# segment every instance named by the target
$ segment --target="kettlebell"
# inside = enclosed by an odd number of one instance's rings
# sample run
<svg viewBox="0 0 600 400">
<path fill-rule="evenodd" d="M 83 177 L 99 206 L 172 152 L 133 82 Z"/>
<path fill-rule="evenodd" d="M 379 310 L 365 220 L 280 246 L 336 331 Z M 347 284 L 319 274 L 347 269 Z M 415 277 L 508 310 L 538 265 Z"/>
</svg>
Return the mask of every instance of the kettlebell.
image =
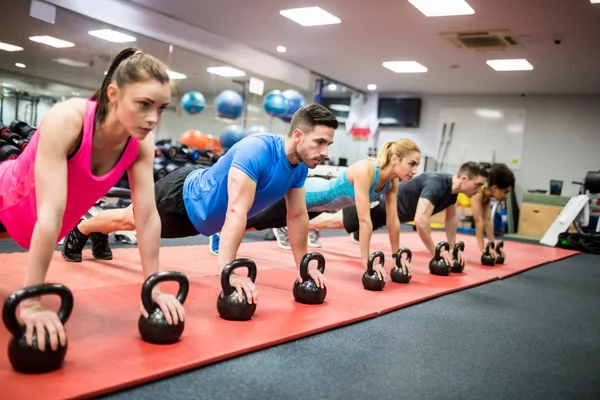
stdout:
<svg viewBox="0 0 600 400">
<path fill-rule="evenodd" d="M 64 347 L 59 344 L 57 350 L 53 351 L 50 346 L 50 339 L 47 330 L 45 335 L 46 348 L 43 352 L 39 350 L 37 342 L 37 334 L 34 330 L 32 338 L 32 347 L 28 346 L 26 340 L 26 327 L 18 322 L 16 315 L 18 305 L 25 299 L 48 294 L 57 294 L 61 300 L 61 304 L 57 314 L 64 327 L 70 316 L 74 302 L 72 292 L 65 286 L 58 284 L 40 284 L 20 289 L 9 295 L 3 306 L 3 321 L 7 329 L 13 336 L 9 341 L 8 350 L 9 361 L 16 371 L 27 374 L 36 374 L 50 372 L 61 368 L 63 362 L 67 352 L 68 342 Z"/>
<path fill-rule="evenodd" d="M 485 253 L 481 256 L 481 264 L 487 266 L 494 266 L 496 262 L 494 258 L 490 253 L 490 249 L 494 249 L 495 247 L 494 242 L 492 241 L 488 241 L 486 247 Z"/>
<path fill-rule="evenodd" d="M 401 248 L 394 256 L 396 266 L 391 269 L 390 274 L 392 281 L 398 283 L 403 283 L 405 284 L 410 282 L 412 276 L 408 274 L 408 270 L 404 270 L 401 263 L 403 254 L 408 254 L 406 259 L 408 263 L 411 263 L 412 257 L 412 253 L 410 249 L 406 248 Z"/>
<path fill-rule="evenodd" d="M 146 318 L 141 314 L 138 321 L 138 329 L 141 336 L 144 341 L 154 344 L 172 344 L 178 341 L 184 330 L 185 321 L 180 321 L 176 324 L 168 324 L 161 309 L 152 299 L 152 290 L 158 283 L 168 281 L 174 281 L 179 283 L 179 289 L 176 296 L 177 300 L 183 305 L 187 297 L 189 290 L 189 283 L 188 279 L 183 273 L 172 271 L 162 271 L 152 275 L 147 278 L 142 286 L 141 293 L 141 297 L 143 306 L 150 316 Z"/>
<path fill-rule="evenodd" d="M 317 260 L 318 263 L 317 268 L 323 275 L 325 268 L 325 257 L 320 253 L 315 252 L 311 253 L 307 253 L 302 259 L 300 265 L 300 275 L 303 282 L 301 283 L 297 280 L 294 282 L 293 291 L 294 298 L 297 302 L 305 304 L 322 304 L 326 297 L 327 291 L 327 287 L 321 288 L 317 286 L 317 285 L 308 273 L 309 263 L 313 260 Z"/>
<path fill-rule="evenodd" d="M 430 261 L 429 266 L 430 273 L 435 275 L 444 276 L 448 276 L 450 272 L 450 266 L 446 264 L 445 260 L 441 257 L 440 252 L 441 254 L 442 248 L 449 252 L 449 243 L 447 242 L 443 241 L 438 243 L 435 249 L 435 253 L 434 258 Z"/>
<path fill-rule="evenodd" d="M 459 251 L 460 251 L 464 252 L 464 248 L 465 248 L 464 242 L 460 241 L 454 244 L 453 253 L 454 263 L 452 267 L 451 272 L 456 273 L 462 273 L 465 265 L 463 263 L 459 263 L 458 259 L 458 255 Z"/>
<path fill-rule="evenodd" d="M 217 300 L 217 309 L 220 317 L 226 320 L 239 321 L 246 321 L 251 319 L 255 312 L 257 303 L 249 304 L 245 292 L 242 293 L 242 302 L 239 301 L 236 289 L 230 285 L 230 275 L 236 268 L 247 267 L 249 271 L 248 276 L 255 283 L 257 272 L 256 264 L 253 260 L 243 258 L 234 260 L 224 266 L 221 275 L 221 282 L 222 290 Z"/>
<path fill-rule="evenodd" d="M 363 274 L 362 279 L 363 286 L 366 290 L 377 291 L 382 291 L 385 285 L 385 281 L 381 280 L 378 274 L 374 271 L 373 267 L 375 259 L 379 259 L 381 265 L 385 265 L 385 256 L 382 251 L 378 251 L 371 254 L 368 260 L 367 267 L 367 271 Z"/>
<path fill-rule="evenodd" d="M 503 252 L 503 248 L 504 244 L 503 240 L 499 240 L 496 246 L 496 250 L 498 254 L 496 260 L 496 264 L 504 264 L 505 260 L 505 257 Z"/>
</svg>

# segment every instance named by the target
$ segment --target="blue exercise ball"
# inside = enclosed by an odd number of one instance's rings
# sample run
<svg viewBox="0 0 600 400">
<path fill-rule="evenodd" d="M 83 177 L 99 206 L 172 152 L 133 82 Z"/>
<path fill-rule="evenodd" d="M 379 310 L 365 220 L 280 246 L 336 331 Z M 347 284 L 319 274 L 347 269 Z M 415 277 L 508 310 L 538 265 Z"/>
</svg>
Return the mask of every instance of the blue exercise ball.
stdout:
<svg viewBox="0 0 600 400">
<path fill-rule="evenodd" d="M 181 103 L 182 108 L 190 115 L 195 115 L 200 113 L 204 109 L 206 105 L 206 101 L 204 95 L 197 91 L 188 91 L 182 96 Z"/>
<path fill-rule="evenodd" d="M 223 90 L 216 98 L 216 111 L 218 116 L 224 118 L 232 119 L 236 119 L 240 117 L 242 113 L 244 105 L 244 101 L 241 95 L 237 92 L 233 90 Z"/>
<path fill-rule="evenodd" d="M 285 97 L 280 90 L 273 90 L 267 94 L 264 98 L 263 103 L 263 107 L 267 114 L 274 117 L 285 115 L 287 108 L 287 101 Z"/>
<path fill-rule="evenodd" d="M 287 107 L 284 115 L 280 116 L 280 119 L 287 123 L 291 122 L 293 116 L 302 106 L 306 105 L 306 101 L 302 95 L 302 94 L 295 90 L 285 90 L 282 94 L 286 99 Z"/>
<path fill-rule="evenodd" d="M 247 132 L 243 128 L 242 126 L 238 125 L 230 125 L 220 134 L 219 140 L 224 151 L 226 151 L 233 146 L 233 145 L 247 136 Z"/>
</svg>

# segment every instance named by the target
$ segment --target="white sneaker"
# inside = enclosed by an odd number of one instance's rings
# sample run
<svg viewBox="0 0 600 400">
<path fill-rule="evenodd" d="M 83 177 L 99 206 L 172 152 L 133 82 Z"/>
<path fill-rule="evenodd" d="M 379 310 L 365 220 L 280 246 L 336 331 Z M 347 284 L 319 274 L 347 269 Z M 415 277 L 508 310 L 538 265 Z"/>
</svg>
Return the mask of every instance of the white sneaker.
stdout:
<svg viewBox="0 0 600 400">
<path fill-rule="evenodd" d="M 272 231 L 275 237 L 280 248 L 284 249 L 285 250 L 291 250 L 287 228 L 272 228 Z"/>
<path fill-rule="evenodd" d="M 357 244 L 361 243 L 359 241 L 359 233 L 358 231 L 350 234 L 351 239 L 353 243 Z"/>
<path fill-rule="evenodd" d="M 319 239 L 320 235 L 319 231 L 315 230 L 309 230 L 308 239 L 308 246 L 314 248 L 318 248 L 322 247 L 322 246 L 321 242 L 317 239 Z"/>
</svg>

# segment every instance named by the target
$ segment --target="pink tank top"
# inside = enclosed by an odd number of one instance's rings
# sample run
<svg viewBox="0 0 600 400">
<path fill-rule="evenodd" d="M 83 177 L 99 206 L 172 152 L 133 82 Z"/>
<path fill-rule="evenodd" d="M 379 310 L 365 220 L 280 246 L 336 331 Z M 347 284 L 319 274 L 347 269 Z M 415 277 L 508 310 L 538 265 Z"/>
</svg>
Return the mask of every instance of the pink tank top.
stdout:
<svg viewBox="0 0 600 400">
<path fill-rule="evenodd" d="M 92 206 L 115 185 L 138 156 L 139 142 L 131 137 L 116 165 L 107 173 L 102 176 L 95 176 L 91 170 L 92 143 L 94 128 L 96 101 L 87 101 L 83 124 L 83 136 L 78 150 L 68 161 L 67 196 L 66 205 L 59 236 L 57 242 L 67 235 Z M 39 130 L 33 137 L 29 144 L 17 159 L 3 162 L 0 166 L 0 220 L 13 240 L 23 248 L 29 249 L 30 243 L 37 217 L 35 178 L 35 160 L 40 134 Z"/>
</svg>

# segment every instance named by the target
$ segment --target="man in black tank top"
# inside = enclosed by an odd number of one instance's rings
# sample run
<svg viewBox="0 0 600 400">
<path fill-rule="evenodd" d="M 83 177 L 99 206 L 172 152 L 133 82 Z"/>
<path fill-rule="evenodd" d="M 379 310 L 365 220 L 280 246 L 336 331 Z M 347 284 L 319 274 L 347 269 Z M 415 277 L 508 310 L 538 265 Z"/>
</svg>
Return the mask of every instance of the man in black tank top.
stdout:
<svg viewBox="0 0 600 400">
<path fill-rule="evenodd" d="M 467 162 L 462 165 L 456 175 L 436 172 L 425 172 L 406 182 L 401 183 L 398 190 L 397 202 L 399 219 L 401 223 L 414 222 L 420 238 L 430 253 L 434 255 L 436 243 L 434 243 L 431 234 L 431 216 L 446 209 L 445 224 L 445 231 L 451 250 L 456 242 L 456 230 L 458 223 L 455 204 L 459 193 L 463 193 L 469 198 L 479 192 L 486 181 L 488 174 L 485 168 L 477 162 Z M 355 207 L 351 206 L 343 209 L 343 220 L 344 228 L 356 238 L 358 231 L 358 219 Z M 371 208 L 371 217 L 374 230 L 386 225 L 385 203 L 382 197 L 378 204 Z M 442 255 L 450 265 L 454 260 L 449 252 L 443 251 Z"/>
</svg>

